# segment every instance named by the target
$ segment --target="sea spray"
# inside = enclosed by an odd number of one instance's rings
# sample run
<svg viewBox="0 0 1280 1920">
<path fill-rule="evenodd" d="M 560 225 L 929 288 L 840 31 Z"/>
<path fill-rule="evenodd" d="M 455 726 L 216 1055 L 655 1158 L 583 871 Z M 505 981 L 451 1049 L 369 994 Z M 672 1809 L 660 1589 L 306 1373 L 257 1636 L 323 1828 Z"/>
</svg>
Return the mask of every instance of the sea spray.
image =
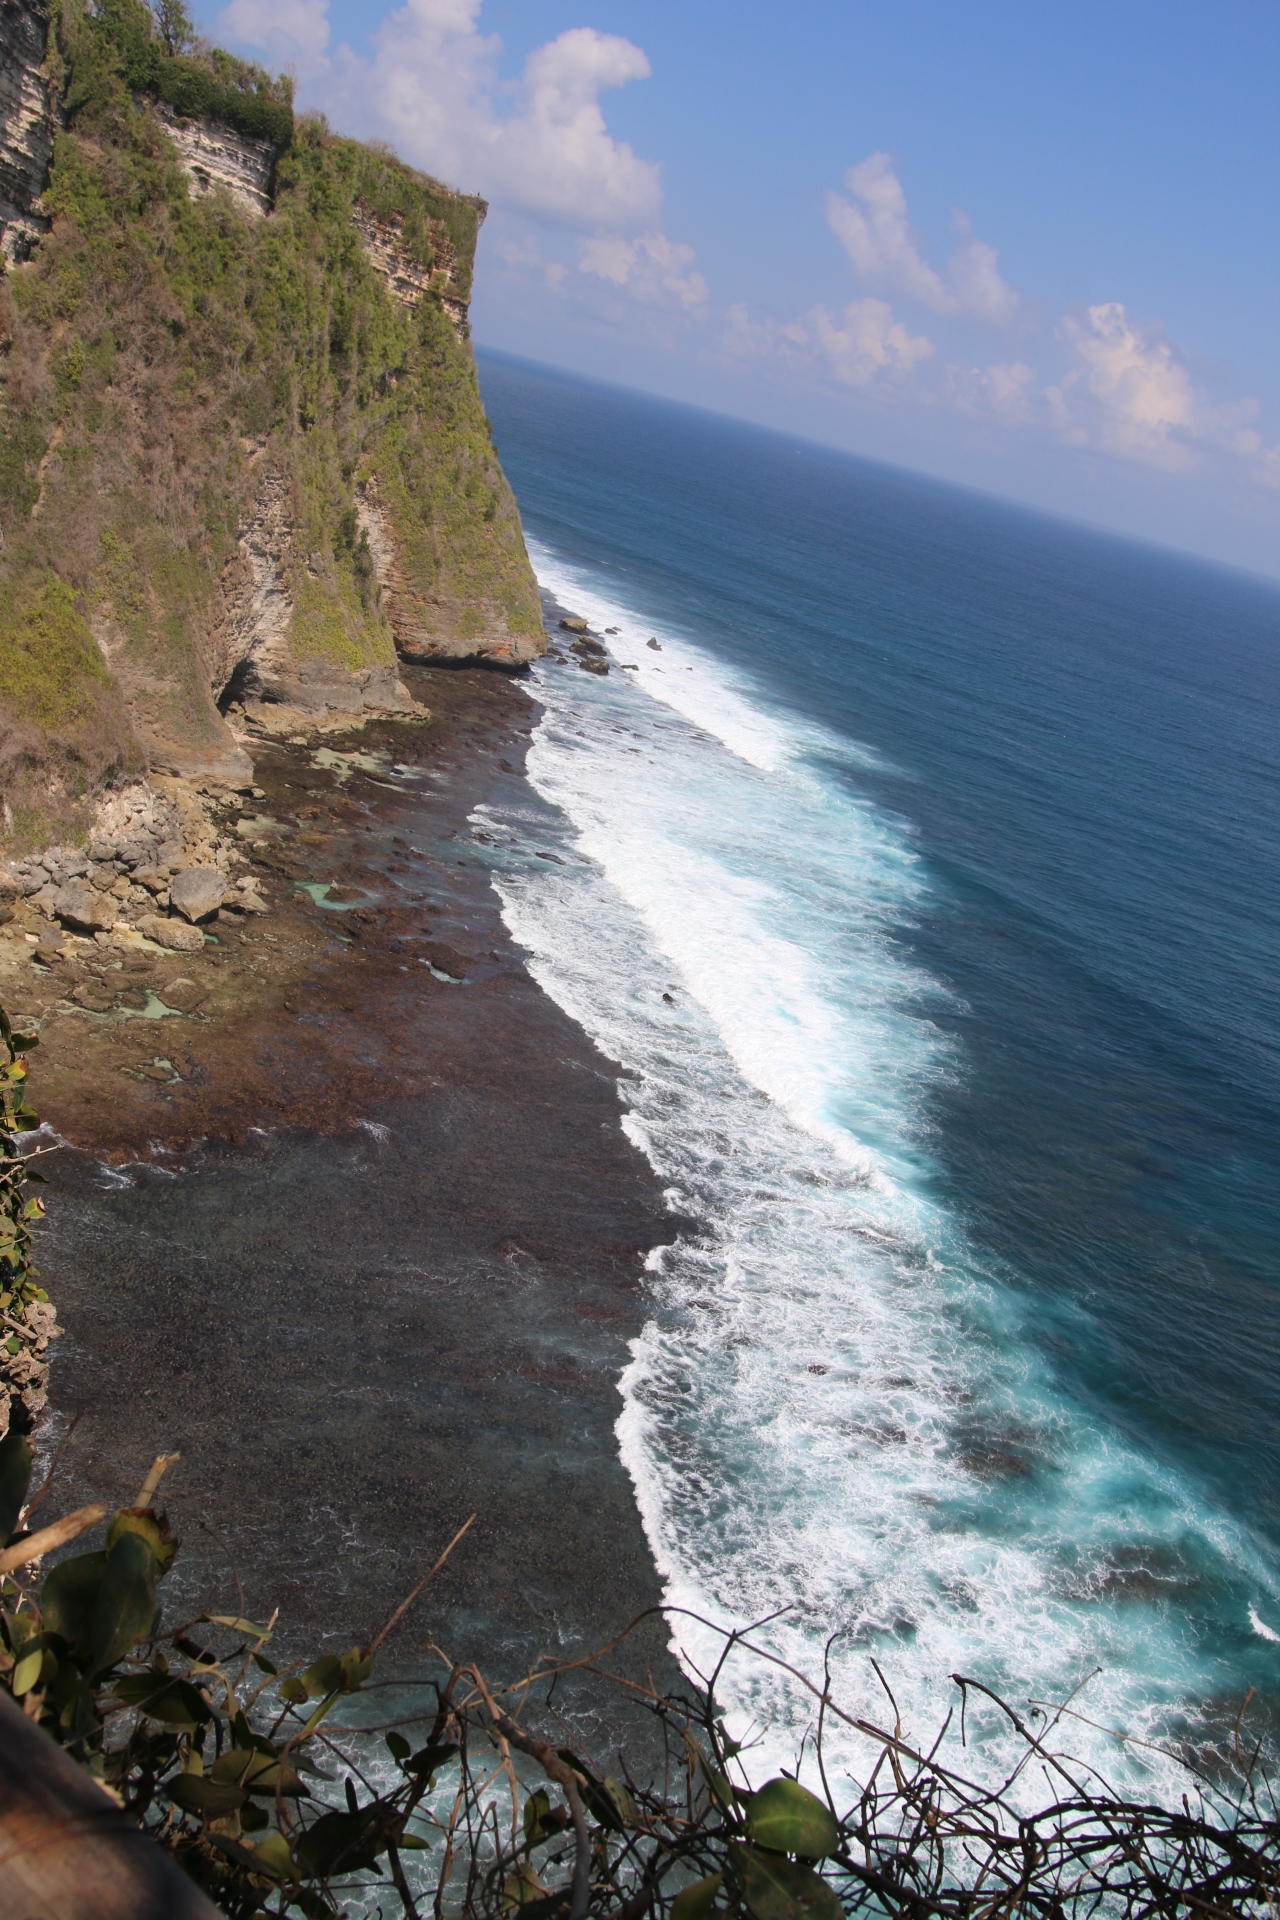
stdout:
<svg viewBox="0 0 1280 1920">
<path fill-rule="evenodd" d="M 788 1607 L 763 1633 L 766 1645 L 815 1676 L 831 1632 L 834 1688 L 845 1707 L 884 1721 L 878 1659 L 913 1735 L 928 1738 L 945 1713 L 952 1672 L 964 1671 L 1023 1700 L 1061 1698 L 1094 1672 L 1081 1707 L 1091 1721 L 1157 1740 L 1224 1684 L 1223 1648 L 1250 1631 L 1248 1606 L 1277 1592 L 1268 1556 L 1181 1477 L 1061 1390 L 1009 1275 L 972 1243 L 938 1196 L 927 1121 L 930 1087 L 967 1069 L 933 1018 L 945 992 L 905 951 L 930 885 L 909 826 L 858 795 L 850 774 L 876 756 L 814 725 L 767 712 L 747 675 L 727 669 L 691 636 L 609 596 L 599 580 L 534 547 L 541 582 L 600 626 L 617 626 L 616 657 L 643 670 L 600 682 L 564 666 L 539 669 L 536 691 L 546 710 L 529 755 L 541 840 L 558 833 L 558 866 L 519 857 L 532 825 L 521 809 L 485 811 L 506 918 L 544 987 L 626 1068 L 627 1129 L 668 1185 L 673 1208 L 699 1222 L 651 1259 L 652 1314 L 624 1378 L 619 1440 L 671 1606 L 737 1627 Z M 738 1659 L 722 1683 L 734 1730 L 763 1742 L 762 1762 L 792 1761 L 813 1720 L 813 1701 L 777 1670 Z M 1124 1760 L 1112 1737 L 1076 1722 L 1067 1745 L 1174 1789 L 1176 1766 L 1150 1753 Z M 707 1672 L 718 1651 L 714 1633 L 673 1614 L 674 1642 L 690 1670 Z M 1099 1331 L 1080 1311 L 1073 1331 L 1086 1342 Z"/>
</svg>

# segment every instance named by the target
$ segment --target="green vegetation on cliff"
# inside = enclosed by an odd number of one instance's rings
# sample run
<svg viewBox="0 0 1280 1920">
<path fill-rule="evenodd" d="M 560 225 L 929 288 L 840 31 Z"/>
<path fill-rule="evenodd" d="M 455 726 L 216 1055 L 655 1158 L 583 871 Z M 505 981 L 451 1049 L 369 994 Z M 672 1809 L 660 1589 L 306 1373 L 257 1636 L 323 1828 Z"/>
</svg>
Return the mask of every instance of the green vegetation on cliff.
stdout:
<svg viewBox="0 0 1280 1920">
<path fill-rule="evenodd" d="M 43 204 L 55 224 L 32 258 L 0 280 L 0 587 L 7 613 L 0 639 L 0 788 L 13 805 L 66 825 L 72 798 L 146 755 L 165 764 L 209 763 L 231 746 L 215 702 L 241 660 L 252 662 L 264 567 L 290 607 L 287 646 L 261 669 L 266 697 L 289 700 L 309 661 L 355 670 L 394 664 L 394 640 L 356 494 L 372 480 L 397 561 L 395 606 L 421 605 L 423 629 L 450 637 L 539 635 L 538 602 L 516 514 L 484 418 L 462 314 L 483 205 L 426 180 L 385 152 L 332 136 L 322 120 L 294 123 L 287 85 L 219 54 L 169 53 L 143 0 L 61 0 L 53 18 L 49 61 L 67 110 Z M 196 199 L 155 98 L 184 113 L 208 113 L 278 146 L 272 215 L 256 219 L 221 188 Z M 397 298 L 367 242 L 370 232 L 389 241 L 414 279 L 415 303 Z M 41 634 L 59 631 L 59 667 L 39 664 Z M 92 707 L 98 718 L 87 739 L 81 717 Z"/>
</svg>

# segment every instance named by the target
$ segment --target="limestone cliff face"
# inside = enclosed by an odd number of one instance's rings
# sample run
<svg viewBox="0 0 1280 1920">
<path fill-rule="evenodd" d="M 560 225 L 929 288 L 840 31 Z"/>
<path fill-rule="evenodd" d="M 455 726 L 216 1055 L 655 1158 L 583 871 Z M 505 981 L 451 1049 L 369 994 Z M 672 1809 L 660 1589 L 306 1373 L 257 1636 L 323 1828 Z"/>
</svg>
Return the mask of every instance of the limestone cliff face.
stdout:
<svg viewBox="0 0 1280 1920">
<path fill-rule="evenodd" d="M 254 139 L 208 117 L 183 118 L 163 103 L 158 109 L 189 180 L 189 192 L 193 198 L 202 198 L 220 188 L 250 217 L 264 217 L 272 211 L 272 186 L 277 154 L 272 142 Z"/>
<path fill-rule="evenodd" d="M 7 263 L 24 257 L 50 226 L 38 205 L 46 182 L 57 129 L 57 118 L 48 81 L 43 73 L 49 21 L 43 8 L 24 0 L 0 0 L 0 255 Z"/>
<path fill-rule="evenodd" d="M 0 819 L 19 840 L 56 820 L 68 831 L 104 782 L 149 767 L 242 782 L 250 777 L 254 733 L 349 724 L 362 715 L 416 710 L 398 662 L 457 660 L 515 667 L 544 650 L 538 602 L 517 514 L 481 409 L 467 322 L 475 240 L 485 206 L 414 173 L 393 158 L 303 122 L 284 146 L 251 130 L 281 122 L 266 76 L 222 64 L 213 76 L 244 125 L 180 109 L 210 93 L 190 59 L 161 99 L 123 84 L 139 52 L 110 43 L 116 17 L 63 0 L 55 45 L 33 0 L 0 0 L 5 75 L 0 90 L 0 178 L 9 265 L 0 282 Z"/>
</svg>

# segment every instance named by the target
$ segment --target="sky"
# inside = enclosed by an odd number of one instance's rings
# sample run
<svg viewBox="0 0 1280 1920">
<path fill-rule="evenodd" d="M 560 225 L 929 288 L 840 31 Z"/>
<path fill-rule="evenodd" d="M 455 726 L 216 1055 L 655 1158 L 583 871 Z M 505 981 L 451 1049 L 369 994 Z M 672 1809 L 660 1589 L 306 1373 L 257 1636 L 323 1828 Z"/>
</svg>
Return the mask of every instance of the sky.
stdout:
<svg viewBox="0 0 1280 1920">
<path fill-rule="evenodd" d="M 1109 0 L 1033 6 L 984 0 L 791 0 L 414 0 L 387 6 L 344 0 L 230 0 L 193 9 L 212 38 L 296 77 L 298 108 L 324 110 L 336 131 L 389 141 L 404 160 L 490 202 L 478 256 L 472 320 L 475 343 L 736 416 L 1101 526 L 1280 578 L 1280 110 L 1280 9 L 1275 0 Z"/>
</svg>

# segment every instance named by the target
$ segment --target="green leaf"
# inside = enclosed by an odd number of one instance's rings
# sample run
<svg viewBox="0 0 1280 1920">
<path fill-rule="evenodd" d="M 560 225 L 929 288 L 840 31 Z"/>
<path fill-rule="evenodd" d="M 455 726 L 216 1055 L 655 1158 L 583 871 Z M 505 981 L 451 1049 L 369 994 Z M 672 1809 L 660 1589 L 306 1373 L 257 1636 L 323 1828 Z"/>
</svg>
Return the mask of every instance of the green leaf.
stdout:
<svg viewBox="0 0 1280 1920">
<path fill-rule="evenodd" d="M 294 1676 L 287 1676 L 280 1682 L 279 1691 L 281 1698 L 290 1703 L 297 1704 L 307 1699 L 308 1695 L 306 1686 L 302 1680 Z"/>
<path fill-rule="evenodd" d="M 11 1677 L 11 1690 L 15 1698 L 21 1698 L 34 1686 L 39 1678 L 44 1659 L 44 1649 L 38 1645 L 30 1652 L 23 1655 L 14 1668 Z"/>
<path fill-rule="evenodd" d="M 217 1759 L 210 1770 L 210 1778 L 215 1781 L 233 1783 L 249 1792 L 275 1795 L 278 1790 L 287 1795 L 298 1796 L 306 1792 L 299 1777 L 290 1766 L 278 1762 L 274 1754 L 254 1748 L 232 1748 Z"/>
<path fill-rule="evenodd" d="M 374 1805 L 355 1812 L 331 1812 L 324 1815 L 311 1826 L 296 1845 L 296 1859 L 308 1873 L 326 1880 L 338 1872 L 347 1873 L 371 1867 L 386 1848 L 391 1817 L 385 1809 Z"/>
<path fill-rule="evenodd" d="M 336 1690 L 341 1683 L 341 1663 L 336 1655 L 323 1656 L 301 1676 L 306 1698 L 321 1698 Z"/>
<path fill-rule="evenodd" d="M 191 1774 L 178 1774 L 165 1782 L 165 1790 L 173 1802 L 183 1810 L 208 1819 L 222 1818 L 244 1806 L 247 1797 L 244 1791 L 231 1784 L 207 1780 Z"/>
<path fill-rule="evenodd" d="M 253 1845 L 253 1851 L 261 1865 L 262 1871 L 277 1880 L 297 1878 L 297 1871 L 287 1840 L 278 1832 L 271 1832 Z M 246 1814 L 252 1810 L 246 1808 Z"/>
<path fill-rule="evenodd" d="M 399 1762 L 403 1762 L 409 1758 L 411 1751 L 410 1743 L 399 1733 L 391 1730 L 386 1736 L 386 1745 L 393 1758 Z"/>
<path fill-rule="evenodd" d="M 40 1593 L 39 1604 L 45 1630 L 57 1634 L 71 1646 L 75 1646 L 94 1609 L 106 1564 L 106 1552 L 99 1551 L 72 1557 L 60 1562 L 45 1576 Z"/>
<path fill-rule="evenodd" d="M 526 1846 L 531 1848 L 539 1844 L 545 1836 L 543 1832 L 543 1823 L 550 1811 L 550 1799 L 545 1789 L 539 1788 L 527 1798 L 523 1811 L 523 1824 Z"/>
<path fill-rule="evenodd" d="M 432 1775 L 451 1760 L 457 1757 L 458 1748 L 448 1745 L 433 1746 L 429 1745 L 416 1752 L 407 1763 L 407 1771 L 419 1776 Z"/>
<path fill-rule="evenodd" d="M 728 1812 L 733 1809 L 739 1796 L 737 1790 L 729 1779 L 710 1764 L 704 1757 L 700 1756 L 700 1764 L 713 1796 L 719 1805 Z"/>
<path fill-rule="evenodd" d="M 748 1834 L 757 1844 L 775 1851 L 811 1859 L 823 1858 L 833 1852 L 838 1842 L 837 1824 L 828 1807 L 799 1783 L 785 1776 L 768 1781 L 758 1792 L 742 1796 L 746 1808 Z"/>
<path fill-rule="evenodd" d="M 0 1442 L 0 1541 L 7 1542 L 17 1526 L 20 1512 L 28 1491 L 32 1472 L 33 1448 L 27 1436 L 9 1431 Z"/>
<path fill-rule="evenodd" d="M 213 1712 L 198 1690 L 188 1682 L 180 1679 L 166 1680 L 153 1674 L 122 1677 L 113 1688 L 113 1696 L 142 1711 L 147 1717 L 173 1727 L 190 1728 L 205 1725 L 213 1718 Z"/>
<path fill-rule="evenodd" d="M 352 1650 L 342 1658 L 339 1665 L 341 1685 L 344 1691 L 357 1691 L 369 1677 L 373 1668 L 372 1656 L 362 1657 L 358 1648 Z"/>
<path fill-rule="evenodd" d="M 671 1920 L 706 1920 L 723 1883 L 723 1874 L 715 1873 L 683 1889 L 675 1898 L 671 1907 Z"/>
<path fill-rule="evenodd" d="M 125 1531 L 108 1551 L 93 1616 L 91 1645 L 95 1671 L 99 1673 L 117 1664 L 149 1629 L 156 1614 L 156 1560 L 149 1543 L 137 1532 Z"/>
<path fill-rule="evenodd" d="M 559 1749 L 559 1757 L 583 1777 L 585 1784 L 580 1790 L 581 1797 L 586 1808 L 601 1827 L 608 1831 L 623 1832 L 624 1828 L 618 1809 L 606 1786 L 596 1779 L 584 1762 L 571 1749 Z"/>
<path fill-rule="evenodd" d="M 843 1920 L 843 1908 L 835 1892 L 809 1868 L 748 1846 L 735 1845 L 731 1850 L 731 1858 L 742 1886 L 747 1907 L 754 1920 Z"/>
<path fill-rule="evenodd" d="M 252 1637 L 260 1643 L 264 1643 L 271 1638 L 271 1631 L 239 1616 L 208 1616 L 211 1622 Z"/>
<path fill-rule="evenodd" d="M 152 1510 L 132 1509 L 119 1509 L 113 1517 L 107 1536 L 107 1548 L 108 1554 L 123 1533 L 132 1532 L 144 1540 L 154 1556 L 157 1572 L 162 1575 L 171 1564 L 178 1546 L 167 1525 Z"/>
</svg>

